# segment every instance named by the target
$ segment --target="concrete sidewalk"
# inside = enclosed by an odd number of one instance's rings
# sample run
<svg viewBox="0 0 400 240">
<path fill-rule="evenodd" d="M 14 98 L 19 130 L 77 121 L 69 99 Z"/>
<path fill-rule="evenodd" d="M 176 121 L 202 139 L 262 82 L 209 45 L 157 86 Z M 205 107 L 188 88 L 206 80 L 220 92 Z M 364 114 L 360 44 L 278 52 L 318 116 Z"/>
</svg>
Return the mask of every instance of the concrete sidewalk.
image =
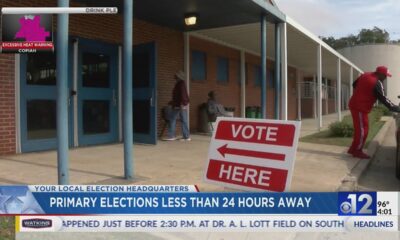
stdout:
<svg viewBox="0 0 400 240">
<path fill-rule="evenodd" d="M 197 135 L 192 135 L 192 142 L 166 142 L 160 141 L 156 146 L 134 145 L 134 162 L 135 178 L 131 181 L 123 180 L 123 144 L 118 144 L 70 149 L 70 184 L 197 184 L 201 191 L 225 191 L 222 187 L 206 184 L 202 181 L 208 152 L 210 137 Z M 345 154 L 346 148 L 342 147 L 322 145 L 307 143 L 300 143 L 297 156 L 291 191 L 335 191 L 358 161 Z M 0 184 L 57 184 L 57 156 L 56 151 L 48 151 L 25 154 L 6 156 L 0 156 Z M 302 120 L 302 135 L 311 134 L 318 130 L 314 119 Z M 331 122 L 336 120 L 336 114 L 323 116 L 326 127 Z"/>
<path fill-rule="evenodd" d="M 302 119 L 301 137 L 303 137 L 318 132 L 318 119 L 311 118 L 313 119 Z M 327 115 L 323 115 L 322 120 L 323 126 L 321 130 L 325 130 L 328 129 L 329 125 L 334 122 L 338 121 L 338 117 L 337 113 Z M 347 111 L 342 111 L 342 117 L 347 116 L 345 115 L 350 115 L 350 111 L 346 110 Z"/>
<path fill-rule="evenodd" d="M 70 184 L 197 184 L 201 191 L 225 191 L 222 187 L 206 184 L 202 180 L 210 138 L 206 136 L 198 136 L 194 135 L 191 142 L 161 142 L 156 146 L 135 145 L 134 152 L 135 179 L 130 182 L 123 179 L 123 148 L 122 144 L 80 148 L 70 150 Z M 291 191 L 335 191 L 343 179 L 357 163 L 357 159 L 351 158 L 345 154 L 346 149 L 342 147 L 319 145 L 300 142 L 297 157 Z M 55 151 L 49 151 L 0 157 L 0 184 L 57 184 L 57 159 Z"/>
</svg>

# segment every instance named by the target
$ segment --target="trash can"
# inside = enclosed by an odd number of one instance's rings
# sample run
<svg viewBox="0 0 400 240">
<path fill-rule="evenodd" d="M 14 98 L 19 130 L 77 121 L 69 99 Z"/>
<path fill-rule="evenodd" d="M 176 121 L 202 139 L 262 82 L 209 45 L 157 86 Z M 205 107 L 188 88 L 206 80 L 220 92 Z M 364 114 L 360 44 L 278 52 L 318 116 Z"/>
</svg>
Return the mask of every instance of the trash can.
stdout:
<svg viewBox="0 0 400 240">
<path fill-rule="evenodd" d="M 250 106 L 248 107 L 246 107 L 246 118 L 255 118 L 256 116 L 256 112 L 254 107 Z"/>
<path fill-rule="evenodd" d="M 210 131 L 208 120 L 207 103 L 202 103 L 204 104 L 199 105 L 198 123 L 198 131 L 201 133 L 209 133 Z"/>
<path fill-rule="evenodd" d="M 255 118 L 259 119 L 263 118 L 262 117 L 261 107 L 257 107 L 259 106 L 255 107 L 255 112 L 256 112 L 255 116 L 256 114 Z"/>
</svg>

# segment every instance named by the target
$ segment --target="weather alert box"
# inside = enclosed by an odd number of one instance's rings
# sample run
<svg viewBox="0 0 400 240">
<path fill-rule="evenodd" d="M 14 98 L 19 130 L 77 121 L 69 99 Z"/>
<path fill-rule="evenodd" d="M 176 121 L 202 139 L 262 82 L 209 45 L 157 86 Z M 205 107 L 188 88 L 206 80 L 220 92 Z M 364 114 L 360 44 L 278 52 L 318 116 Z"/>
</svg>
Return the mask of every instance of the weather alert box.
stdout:
<svg viewBox="0 0 400 240">
<path fill-rule="evenodd" d="M 52 24 L 52 15 L 46 14 L 25 15 L 23 14 L 2 14 L 2 33 L 1 52 L 6 53 L 33 53 L 47 51 L 54 51 Z"/>
</svg>

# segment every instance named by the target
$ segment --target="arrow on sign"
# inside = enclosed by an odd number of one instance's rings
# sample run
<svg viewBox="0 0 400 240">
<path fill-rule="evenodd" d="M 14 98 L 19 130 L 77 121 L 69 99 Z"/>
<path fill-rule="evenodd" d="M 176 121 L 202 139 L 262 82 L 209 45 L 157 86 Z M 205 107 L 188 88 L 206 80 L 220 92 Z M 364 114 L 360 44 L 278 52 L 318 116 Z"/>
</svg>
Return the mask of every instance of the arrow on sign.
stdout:
<svg viewBox="0 0 400 240">
<path fill-rule="evenodd" d="M 219 148 L 218 149 L 219 152 L 224 158 L 226 154 L 242 156 L 260 158 L 273 160 L 284 161 L 285 159 L 285 155 L 283 154 L 256 151 L 239 149 L 231 148 L 228 147 L 228 144 L 226 144 Z"/>
</svg>

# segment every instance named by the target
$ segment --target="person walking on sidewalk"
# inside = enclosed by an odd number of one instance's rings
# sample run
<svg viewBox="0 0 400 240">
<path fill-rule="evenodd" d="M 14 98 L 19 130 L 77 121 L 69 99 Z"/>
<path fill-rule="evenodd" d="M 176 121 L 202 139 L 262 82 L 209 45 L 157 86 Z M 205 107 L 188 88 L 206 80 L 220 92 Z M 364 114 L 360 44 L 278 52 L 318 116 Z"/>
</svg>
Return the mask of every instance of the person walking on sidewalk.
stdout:
<svg viewBox="0 0 400 240">
<path fill-rule="evenodd" d="M 368 135 L 368 129 L 369 125 L 368 118 L 368 114 L 371 110 L 375 102 L 378 100 L 383 104 L 391 111 L 396 112 L 400 112 L 400 107 L 392 103 L 384 94 L 383 81 L 392 76 L 389 72 L 388 68 L 383 66 L 378 66 L 375 72 L 370 72 L 362 74 L 353 84 L 353 94 L 349 102 L 349 107 L 352 115 L 354 130 L 352 144 L 347 152 L 357 158 L 368 159 L 371 157 L 362 151 L 363 148 Z"/>
<path fill-rule="evenodd" d="M 168 141 L 172 141 L 176 140 L 176 133 L 175 135 L 176 127 L 176 121 L 179 115 L 181 122 L 182 132 L 183 136 L 182 141 L 191 141 L 189 130 L 188 121 L 188 114 L 187 109 L 189 102 L 189 98 L 184 80 L 186 79 L 186 75 L 183 71 L 179 71 L 175 76 L 176 83 L 172 93 L 172 99 L 171 103 L 173 110 L 172 110 L 170 122 L 169 121 L 168 137 L 162 140 Z"/>
</svg>

